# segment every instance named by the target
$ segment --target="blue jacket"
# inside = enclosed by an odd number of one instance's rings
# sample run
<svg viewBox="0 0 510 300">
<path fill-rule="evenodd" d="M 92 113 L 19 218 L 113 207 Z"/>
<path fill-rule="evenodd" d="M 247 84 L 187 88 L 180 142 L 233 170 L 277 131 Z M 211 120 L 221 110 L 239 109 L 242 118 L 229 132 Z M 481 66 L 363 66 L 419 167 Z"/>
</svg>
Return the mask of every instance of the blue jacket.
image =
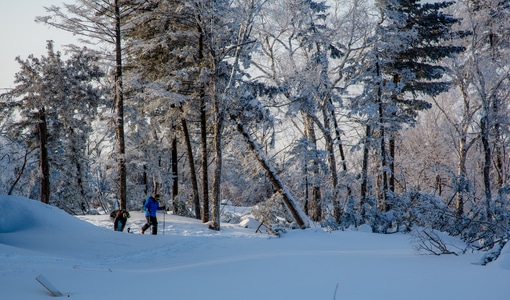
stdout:
<svg viewBox="0 0 510 300">
<path fill-rule="evenodd" d="M 162 210 L 166 207 L 161 207 L 159 206 L 159 202 L 154 199 L 153 197 L 149 197 L 146 201 L 144 205 L 145 216 L 157 217 L 156 216 L 157 210 Z"/>
</svg>

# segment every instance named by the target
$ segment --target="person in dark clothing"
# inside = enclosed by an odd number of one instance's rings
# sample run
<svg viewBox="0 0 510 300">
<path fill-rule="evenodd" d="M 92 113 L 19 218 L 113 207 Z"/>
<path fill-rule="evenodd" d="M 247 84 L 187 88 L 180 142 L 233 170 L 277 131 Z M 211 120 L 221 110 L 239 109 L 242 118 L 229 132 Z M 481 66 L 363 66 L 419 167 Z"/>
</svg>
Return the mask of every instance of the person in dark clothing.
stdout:
<svg viewBox="0 0 510 300">
<path fill-rule="evenodd" d="M 155 235 L 157 234 L 157 223 L 158 225 L 156 214 L 158 209 L 159 210 L 163 210 L 167 207 L 165 206 L 160 206 L 159 203 L 160 196 L 157 194 L 153 196 L 155 197 L 150 196 L 145 202 L 144 207 L 145 215 L 147 222 L 142 228 L 141 231 L 142 234 L 150 227 L 152 226 L 152 234 Z"/>
<path fill-rule="evenodd" d="M 122 210 L 118 209 L 120 210 L 115 210 L 111 212 L 110 217 L 113 220 L 114 224 L 114 230 L 117 231 L 123 231 L 125 227 L 127 220 L 130 216 L 129 212 L 125 210 Z"/>
</svg>

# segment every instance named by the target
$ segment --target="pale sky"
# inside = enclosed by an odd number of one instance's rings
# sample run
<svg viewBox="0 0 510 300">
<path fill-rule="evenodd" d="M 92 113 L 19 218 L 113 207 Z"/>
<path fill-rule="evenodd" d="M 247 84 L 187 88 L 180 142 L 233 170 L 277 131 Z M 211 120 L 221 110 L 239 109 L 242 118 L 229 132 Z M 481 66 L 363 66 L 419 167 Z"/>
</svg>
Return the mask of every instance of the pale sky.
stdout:
<svg viewBox="0 0 510 300">
<path fill-rule="evenodd" d="M 62 3 L 74 3 L 74 0 L 2 0 L 0 6 L 0 93 L 4 92 L 6 88 L 10 88 L 14 87 L 14 76 L 20 69 L 19 64 L 15 61 L 15 57 L 19 55 L 22 59 L 26 59 L 31 53 L 38 57 L 46 54 L 46 40 L 54 40 L 55 50 L 63 51 L 63 45 L 72 44 L 77 44 L 77 38 L 71 34 L 54 28 L 50 28 L 46 25 L 34 22 L 35 16 L 41 16 L 48 15 L 43 7 L 48 7 L 52 5 L 62 6 Z"/>
</svg>

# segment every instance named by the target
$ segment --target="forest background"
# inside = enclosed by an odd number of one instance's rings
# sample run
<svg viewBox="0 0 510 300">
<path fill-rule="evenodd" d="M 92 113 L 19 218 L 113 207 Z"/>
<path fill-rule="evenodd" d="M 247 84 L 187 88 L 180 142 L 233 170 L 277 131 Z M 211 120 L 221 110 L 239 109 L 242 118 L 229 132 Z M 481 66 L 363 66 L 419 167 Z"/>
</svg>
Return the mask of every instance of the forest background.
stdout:
<svg viewBox="0 0 510 300">
<path fill-rule="evenodd" d="M 117 208 L 139 210 L 145 197 L 158 192 L 175 214 L 198 218 L 215 230 L 220 230 L 222 202 L 253 207 L 256 218 L 277 232 L 282 228 L 307 228 L 312 221 L 334 230 L 368 224 L 374 232 L 387 233 L 410 230 L 412 226 L 424 227 L 424 238 L 435 242 L 432 251 L 447 252 L 433 229 L 461 237 L 473 248 L 498 251 L 509 240 L 510 220 L 508 134 L 510 1 L 461 0 L 454 2 L 331 0 L 323 2 L 307 0 L 218 0 L 214 1 L 144 0 L 77 0 L 75 4 L 47 7 L 47 15 L 36 17 L 37 21 L 75 34 L 86 47 L 70 44 L 66 56 L 54 50 L 52 41 L 47 42 L 47 55 L 18 58 L 20 70 L 16 75 L 15 87 L 0 96 L 0 157 L 3 171 L 0 177 L 0 193 L 21 195 L 60 207 L 71 214 L 87 214 Z"/>
</svg>

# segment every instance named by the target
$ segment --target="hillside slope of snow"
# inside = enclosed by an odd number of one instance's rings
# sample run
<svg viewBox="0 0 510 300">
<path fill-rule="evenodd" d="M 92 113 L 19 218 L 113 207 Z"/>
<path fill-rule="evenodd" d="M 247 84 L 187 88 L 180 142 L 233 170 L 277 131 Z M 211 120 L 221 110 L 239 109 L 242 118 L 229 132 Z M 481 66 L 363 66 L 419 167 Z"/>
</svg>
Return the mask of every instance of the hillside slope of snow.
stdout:
<svg viewBox="0 0 510 300">
<path fill-rule="evenodd" d="M 255 233 L 253 228 L 244 228 L 238 225 L 223 224 L 220 232 L 210 230 L 198 220 L 159 214 L 160 227 L 158 236 L 138 234 L 144 220 L 142 212 L 132 212 L 127 225 L 135 234 L 113 231 L 112 223 L 107 215 L 73 217 L 54 207 L 20 197 L 0 196 L 0 294 L 2 299 L 47 299 L 53 296 L 34 279 L 41 273 L 68 298 L 79 299 L 254 299 L 347 299 L 351 300 L 380 299 L 442 299 L 449 300 L 510 299 L 510 249 L 507 245 L 499 259 L 487 266 L 477 265 L 482 253 L 471 253 L 459 256 L 447 255 L 441 256 L 419 255 L 413 249 L 409 234 L 377 235 L 362 230 L 325 232 L 319 228 L 289 231 L 280 238 Z"/>
</svg>

